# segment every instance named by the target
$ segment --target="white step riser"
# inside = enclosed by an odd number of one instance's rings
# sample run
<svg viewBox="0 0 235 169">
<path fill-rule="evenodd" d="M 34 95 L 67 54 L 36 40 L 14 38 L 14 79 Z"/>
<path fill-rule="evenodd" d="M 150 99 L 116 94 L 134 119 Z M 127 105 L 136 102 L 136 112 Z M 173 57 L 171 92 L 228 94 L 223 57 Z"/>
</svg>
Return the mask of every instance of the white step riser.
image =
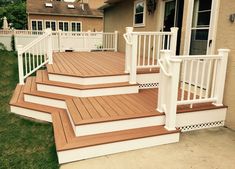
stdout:
<svg viewBox="0 0 235 169">
<path fill-rule="evenodd" d="M 70 162 L 80 160 L 97 157 L 112 154 L 117 153 L 144 148 L 160 145 L 178 142 L 179 140 L 179 133 L 173 133 L 175 134 L 171 134 L 156 136 L 150 137 L 137 139 L 119 142 L 100 145 L 95 146 L 76 149 L 64 151 L 57 152 L 57 154 L 59 159 L 59 163 L 61 164 Z"/>
<path fill-rule="evenodd" d="M 92 77 L 85 77 L 81 78 L 81 77 L 70 76 L 54 74 L 48 74 L 49 80 L 52 81 L 56 81 L 60 82 L 71 83 L 71 82 L 75 84 L 86 85 L 100 84 L 109 83 L 115 83 L 128 82 L 129 80 L 129 75 L 124 75 L 110 76 Z"/>
<path fill-rule="evenodd" d="M 48 122 L 52 122 L 52 119 L 51 114 L 50 114 L 43 112 L 33 110 L 25 108 L 23 108 L 15 106 L 10 106 L 11 112 L 22 116 L 31 118 L 42 121 Z"/>
<path fill-rule="evenodd" d="M 109 76 L 93 77 L 87 78 L 83 78 L 72 76 L 61 75 L 53 74 L 48 74 L 49 80 L 53 81 L 69 83 L 84 85 L 100 84 L 109 83 L 115 83 L 128 82 L 129 80 L 129 75 L 123 75 Z M 160 79 L 160 73 L 150 73 L 148 74 L 137 74 L 137 83 L 142 84 L 148 84 L 155 83 L 159 83 Z"/>
<path fill-rule="evenodd" d="M 72 96 L 79 97 L 86 97 L 103 96 L 112 95 L 125 94 L 138 93 L 139 89 L 139 86 L 134 86 L 116 87 L 107 88 L 95 89 L 91 89 L 83 90 L 68 88 L 56 86 L 40 84 L 37 84 L 37 88 L 39 91 L 43 91 L 45 92 L 59 94 Z"/>
<path fill-rule="evenodd" d="M 117 131 L 133 129 L 145 127 L 149 127 L 159 125 L 164 125 L 165 123 L 165 116 L 156 116 L 152 117 L 149 117 L 139 118 L 124 120 L 115 121 L 100 123 L 96 123 L 84 125 L 75 126 L 75 132 L 76 136 L 83 136 L 97 134 L 112 132 Z"/>
</svg>

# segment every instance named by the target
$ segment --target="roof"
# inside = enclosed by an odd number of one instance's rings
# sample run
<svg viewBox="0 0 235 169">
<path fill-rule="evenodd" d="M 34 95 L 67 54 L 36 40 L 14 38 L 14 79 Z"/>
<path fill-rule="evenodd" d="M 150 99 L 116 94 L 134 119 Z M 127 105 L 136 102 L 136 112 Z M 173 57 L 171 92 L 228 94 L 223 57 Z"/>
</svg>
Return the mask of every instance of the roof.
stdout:
<svg viewBox="0 0 235 169">
<path fill-rule="evenodd" d="M 58 1 L 44 0 L 27 0 L 27 7 L 26 11 L 28 14 L 32 14 L 51 15 L 70 16 L 90 17 L 103 17 L 103 13 L 101 11 L 94 9 L 90 9 L 89 5 L 87 3 L 71 2 Z M 52 5 L 52 7 L 46 7 L 45 3 L 51 3 Z M 68 8 L 68 5 L 71 5 L 69 4 L 74 5 L 74 8 Z M 82 3 L 84 6 L 83 10 L 82 8 Z"/>
<path fill-rule="evenodd" d="M 100 7 L 99 6 L 99 10 L 103 10 L 110 7 L 111 6 L 112 6 L 116 3 L 121 2 L 119 1 L 124 1 L 122 0 L 107 0 L 103 3 L 106 3 Z"/>
</svg>

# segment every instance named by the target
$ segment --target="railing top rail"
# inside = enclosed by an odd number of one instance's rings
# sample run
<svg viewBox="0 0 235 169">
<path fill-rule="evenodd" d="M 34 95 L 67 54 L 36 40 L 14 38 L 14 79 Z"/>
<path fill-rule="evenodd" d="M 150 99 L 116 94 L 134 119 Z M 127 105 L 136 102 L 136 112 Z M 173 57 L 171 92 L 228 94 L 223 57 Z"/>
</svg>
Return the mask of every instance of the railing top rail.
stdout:
<svg viewBox="0 0 235 169">
<path fill-rule="evenodd" d="M 171 56 L 171 58 L 176 59 L 188 60 L 192 60 L 207 59 L 221 59 L 222 56 L 218 55 L 181 55 L 177 56 Z"/>
<path fill-rule="evenodd" d="M 34 40 L 30 43 L 24 47 L 23 46 L 22 50 L 18 51 L 19 54 L 21 54 L 25 52 L 26 51 L 39 42 L 51 34 L 49 33 L 46 32 L 46 33 L 42 35 L 36 39 Z"/>
<path fill-rule="evenodd" d="M 170 32 L 133 32 L 129 34 L 136 35 L 171 35 L 174 33 Z"/>
</svg>

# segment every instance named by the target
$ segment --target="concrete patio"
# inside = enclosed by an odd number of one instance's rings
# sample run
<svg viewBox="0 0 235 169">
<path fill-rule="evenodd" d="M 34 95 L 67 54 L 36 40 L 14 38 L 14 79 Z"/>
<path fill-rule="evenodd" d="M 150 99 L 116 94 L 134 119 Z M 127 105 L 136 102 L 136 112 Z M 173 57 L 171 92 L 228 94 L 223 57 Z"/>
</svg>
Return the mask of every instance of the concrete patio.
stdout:
<svg viewBox="0 0 235 169">
<path fill-rule="evenodd" d="M 173 144 L 166 145 L 134 151 L 105 156 L 103 157 L 80 161 L 78 162 L 66 164 L 61 166 L 61 169 L 129 169 L 234 169 L 235 159 L 235 131 L 225 128 L 221 127 L 219 128 L 207 129 L 196 131 L 189 132 L 181 134 L 180 142 Z"/>
</svg>

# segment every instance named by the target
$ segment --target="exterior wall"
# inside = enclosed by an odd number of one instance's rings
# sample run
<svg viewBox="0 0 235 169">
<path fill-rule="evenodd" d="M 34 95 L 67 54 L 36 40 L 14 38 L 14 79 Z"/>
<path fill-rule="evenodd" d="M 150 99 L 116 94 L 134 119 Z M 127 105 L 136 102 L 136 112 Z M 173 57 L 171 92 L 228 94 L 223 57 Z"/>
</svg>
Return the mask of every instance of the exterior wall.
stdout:
<svg viewBox="0 0 235 169">
<path fill-rule="evenodd" d="M 226 119 L 226 126 L 231 127 L 229 128 L 235 129 L 235 44 L 235 22 L 231 23 L 229 20 L 229 15 L 234 14 L 235 12 L 235 1 L 233 0 L 220 0 L 220 9 L 219 14 L 217 31 L 216 46 L 217 49 L 222 48 L 227 48 L 231 50 L 229 57 L 228 65 L 227 70 L 227 74 L 224 99 L 224 104 L 228 105 L 228 111 Z"/>
<path fill-rule="evenodd" d="M 125 42 L 123 38 L 123 34 L 125 33 L 125 28 L 128 27 L 133 27 L 134 4 L 134 0 L 126 0 L 119 3 L 112 7 L 108 8 L 104 10 L 104 31 L 107 32 L 112 32 L 116 30 L 119 32 L 118 45 L 118 51 L 123 52 L 125 51 Z M 159 19 L 157 18 L 160 18 L 161 10 L 159 1 L 158 1 L 156 10 L 155 10 L 154 14 L 149 15 L 147 11 L 146 10 L 145 19 L 145 26 L 136 28 L 134 28 L 134 31 L 158 31 L 160 30 L 160 26 L 161 24 Z"/>
<path fill-rule="evenodd" d="M 89 1 L 89 5 L 91 9 L 96 9 L 103 5 L 104 5 L 104 0 L 89 0 L 88 3 Z"/>
<path fill-rule="evenodd" d="M 82 22 L 82 31 L 89 31 L 87 30 L 96 31 L 103 31 L 103 18 L 95 18 L 79 17 L 75 17 L 61 16 L 57 16 L 39 15 L 29 15 L 28 18 L 28 29 L 31 30 L 31 20 L 47 20 L 64 21 L 78 21 Z"/>
</svg>

